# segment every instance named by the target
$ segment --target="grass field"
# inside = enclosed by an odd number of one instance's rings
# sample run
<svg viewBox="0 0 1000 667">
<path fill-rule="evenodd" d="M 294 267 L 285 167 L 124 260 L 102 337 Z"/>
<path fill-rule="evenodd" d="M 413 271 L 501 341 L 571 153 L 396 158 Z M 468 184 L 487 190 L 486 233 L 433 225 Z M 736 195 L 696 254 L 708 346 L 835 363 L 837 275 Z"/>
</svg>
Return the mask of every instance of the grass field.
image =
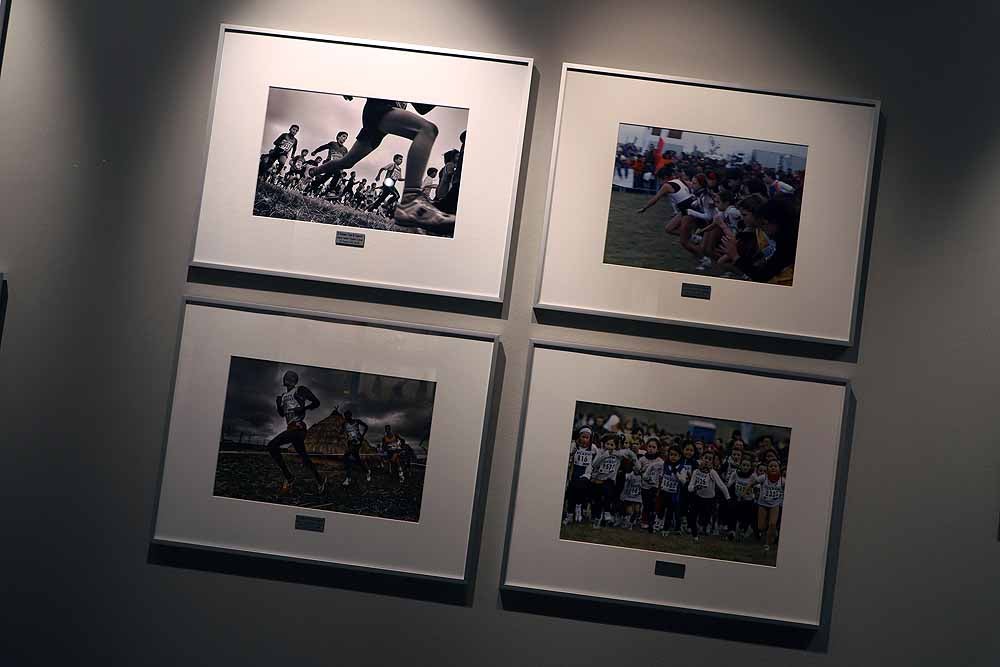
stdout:
<svg viewBox="0 0 1000 667">
<path fill-rule="evenodd" d="M 611 527 L 593 528 L 590 523 L 567 524 L 561 527 L 560 537 L 567 540 L 641 549 L 669 553 L 772 566 L 776 565 L 777 545 L 765 554 L 760 543 L 754 541 L 734 542 L 718 537 L 703 535 L 696 544 L 690 535 L 679 535 L 675 534 L 665 537 L 635 528 L 631 530 Z"/>
<path fill-rule="evenodd" d="M 725 272 L 713 266 L 703 271 L 696 270 L 697 262 L 691 254 L 680 246 L 679 236 L 665 233 L 664 227 L 673 216 L 672 208 L 662 201 L 641 215 L 635 212 L 649 200 L 649 195 L 613 190 L 609 209 L 604 262 L 610 264 L 721 277 Z"/>
<path fill-rule="evenodd" d="M 287 190 L 258 180 L 254 201 L 253 214 L 259 216 L 362 228 L 409 233 L 419 233 L 418 231 L 397 226 L 389 219 L 382 216 L 357 210 L 345 205 Z"/>
<path fill-rule="evenodd" d="M 324 494 L 318 494 L 315 481 L 295 453 L 285 453 L 283 458 L 296 479 L 293 491 L 287 495 L 278 495 L 283 478 L 278 467 L 266 452 L 219 452 L 214 493 L 218 496 L 296 506 L 410 521 L 419 521 L 424 479 L 424 466 L 411 466 L 402 485 L 387 469 L 379 470 L 374 458 L 369 463 L 372 467 L 373 477 L 370 483 L 366 482 L 363 468 L 355 467 L 350 487 L 341 486 L 346 474 L 342 459 L 316 456 L 311 457 L 320 472 L 328 478 L 328 484 Z"/>
</svg>

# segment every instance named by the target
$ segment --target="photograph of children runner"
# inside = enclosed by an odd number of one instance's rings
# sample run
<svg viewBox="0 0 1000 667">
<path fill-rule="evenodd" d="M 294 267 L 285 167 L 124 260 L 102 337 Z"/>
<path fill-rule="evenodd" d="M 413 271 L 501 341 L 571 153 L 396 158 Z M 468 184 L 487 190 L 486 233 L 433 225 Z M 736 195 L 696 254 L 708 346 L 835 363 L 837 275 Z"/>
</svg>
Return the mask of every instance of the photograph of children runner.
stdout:
<svg viewBox="0 0 1000 667">
<path fill-rule="evenodd" d="M 604 263 L 781 285 L 792 286 L 808 146 L 621 123 L 619 127 L 617 147 L 611 177 L 612 187 L 604 255 Z"/>
<path fill-rule="evenodd" d="M 568 452 L 563 520 L 560 535 L 563 539 L 772 566 L 776 565 L 791 433 L 789 428 L 721 419 L 582 402 L 578 402 Z"/>
<path fill-rule="evenodd" d="M 257 216 L 381 230 L 454 237 L 469 110 L 420 103 L 314 92 L 272 87 L 269 92 L 252 213 Z"/>
<path fill-rule="evenodd" d="M 435 382 L 239 357 L 231 358 L 213 495 L 225 497 L 418 522 L 428 455 L 435 390 Z"/>
</svg>

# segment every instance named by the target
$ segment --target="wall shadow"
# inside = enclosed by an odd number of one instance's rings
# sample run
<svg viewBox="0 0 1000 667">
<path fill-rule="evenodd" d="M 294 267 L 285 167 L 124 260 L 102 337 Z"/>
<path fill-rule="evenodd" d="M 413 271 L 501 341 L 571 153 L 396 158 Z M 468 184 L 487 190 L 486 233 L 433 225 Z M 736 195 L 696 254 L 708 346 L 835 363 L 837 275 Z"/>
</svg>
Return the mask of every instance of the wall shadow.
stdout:
<svg viewBox="0 0 1000 667">
<path fill-rule="evenodd" d="M 590 597 L 550 592 L 542 592 L 513 587 L 502 587 L 500 593 L 500 606 L 509 611 L 522 612 L 610 625 L 687 634 L 748 643 L 819 652 L 826 652 L 826 642 L 817 642 L 820 632 L 812 628 L 707 613 L 694 610 L 670 608 L 638 603 L 610 601 Z"/>
<path fill-rule="evenodd" d="M 231 550 L 157 542 L 151 542 L 146 561 L 151 564 L 293 583 L 335 588 L 463 606 L 467 606 L 469 584 L 460 580 L 448 580 L 332 563 L 325 563 Z"/>
<path fill-rule="evenodd" d="M 535 320 L 540 324 L 626 335 L 637 337 L 675 341 L 693 344 L 747 350 L 771 354 L 805 357 L 824 360 L 855 361 L 857 349 L 833 344 L 770 337 L 762 335 L 685 326 L 678 324 L 660 323 L 626 319 L 609 316 L 551 310 L 536 306 L 534 310 Z"/>
<path fill-rule="evenodd" d="M 365 302 L 493 318 L 501 318 L 503 313 L 503 303 L 402 291 L 385 288 L 371 287 L 251 273 L 239 271 L 191 266 L 188 270 L 188 282 L 262 291 Z"/>
</svg>

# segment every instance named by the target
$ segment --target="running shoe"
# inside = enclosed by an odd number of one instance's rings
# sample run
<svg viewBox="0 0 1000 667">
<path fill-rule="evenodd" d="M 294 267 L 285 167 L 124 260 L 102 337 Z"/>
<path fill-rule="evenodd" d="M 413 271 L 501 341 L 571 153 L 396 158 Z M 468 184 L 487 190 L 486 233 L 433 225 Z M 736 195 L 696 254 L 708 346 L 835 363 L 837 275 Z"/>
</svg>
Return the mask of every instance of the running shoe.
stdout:
<svg viewBox="0 0 1000 667">
<path fill-rule="evenodd" d="M 394 215 L 394 223 L 403 227 L 417 227 L 439 233 L 448 233 L 454 230 L 455 222 L 455 217 L 439 210 L 421 193 L 408 199 L 405 197 L 397 204 Z"/>
</svg>

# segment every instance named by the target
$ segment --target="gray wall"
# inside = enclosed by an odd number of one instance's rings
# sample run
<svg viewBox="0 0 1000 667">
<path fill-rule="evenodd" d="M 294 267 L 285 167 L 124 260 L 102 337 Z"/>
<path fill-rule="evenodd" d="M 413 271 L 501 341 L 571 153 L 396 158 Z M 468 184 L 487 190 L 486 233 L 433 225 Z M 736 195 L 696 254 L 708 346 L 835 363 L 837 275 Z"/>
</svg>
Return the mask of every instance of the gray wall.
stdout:
<svg viewBox="0 0 1000 667">
<path fill-rule="evenodd" d="M 466 664 L 995 665 L 999 649 L 1000 545 L 997 541 L 1000 469 L 995 440 L 996 345 L 1000 311 L 993 307 L 1000 243 L 996 178 L 1000 96 L 992 74 L 997 7 L 913 4 L 901 10 L 867 2 L 556 2 L 445 0 L 359 2 L 186 0 L 174 2 L 14 0 L 0 86 L 0 269 L 10 273 L 9 306 L 0 354 L 0 464 L 3 655 L 14 664 L 353 664 Z M 615 627 L 501 610 L 496 592 L 530 336 L 852 377 L 859 400 L 830 636 L 805 650 L 729 641 L 688 633 Z M 181 298 L 183 292 L 500 332 L 508 355 L 474 604 L 469 608 L 146 564 L 146 556 Z M 886 123 L 863 325 L 858 349 L 846 353 L 671 329 L 621 325 L 614 333 L 536 323 L 531 311 L 560 65 L 563 60 L 837 95 L 882 98 Z M 218 25 L 223 21 L 534 56 L 537 85 L 508 306 L 500 317 L 417 307 L 405 298 L 358 293 L 317 285 L 203 276 L 188 284 L 187 262 L 195 221 Z"/>
</svg>

